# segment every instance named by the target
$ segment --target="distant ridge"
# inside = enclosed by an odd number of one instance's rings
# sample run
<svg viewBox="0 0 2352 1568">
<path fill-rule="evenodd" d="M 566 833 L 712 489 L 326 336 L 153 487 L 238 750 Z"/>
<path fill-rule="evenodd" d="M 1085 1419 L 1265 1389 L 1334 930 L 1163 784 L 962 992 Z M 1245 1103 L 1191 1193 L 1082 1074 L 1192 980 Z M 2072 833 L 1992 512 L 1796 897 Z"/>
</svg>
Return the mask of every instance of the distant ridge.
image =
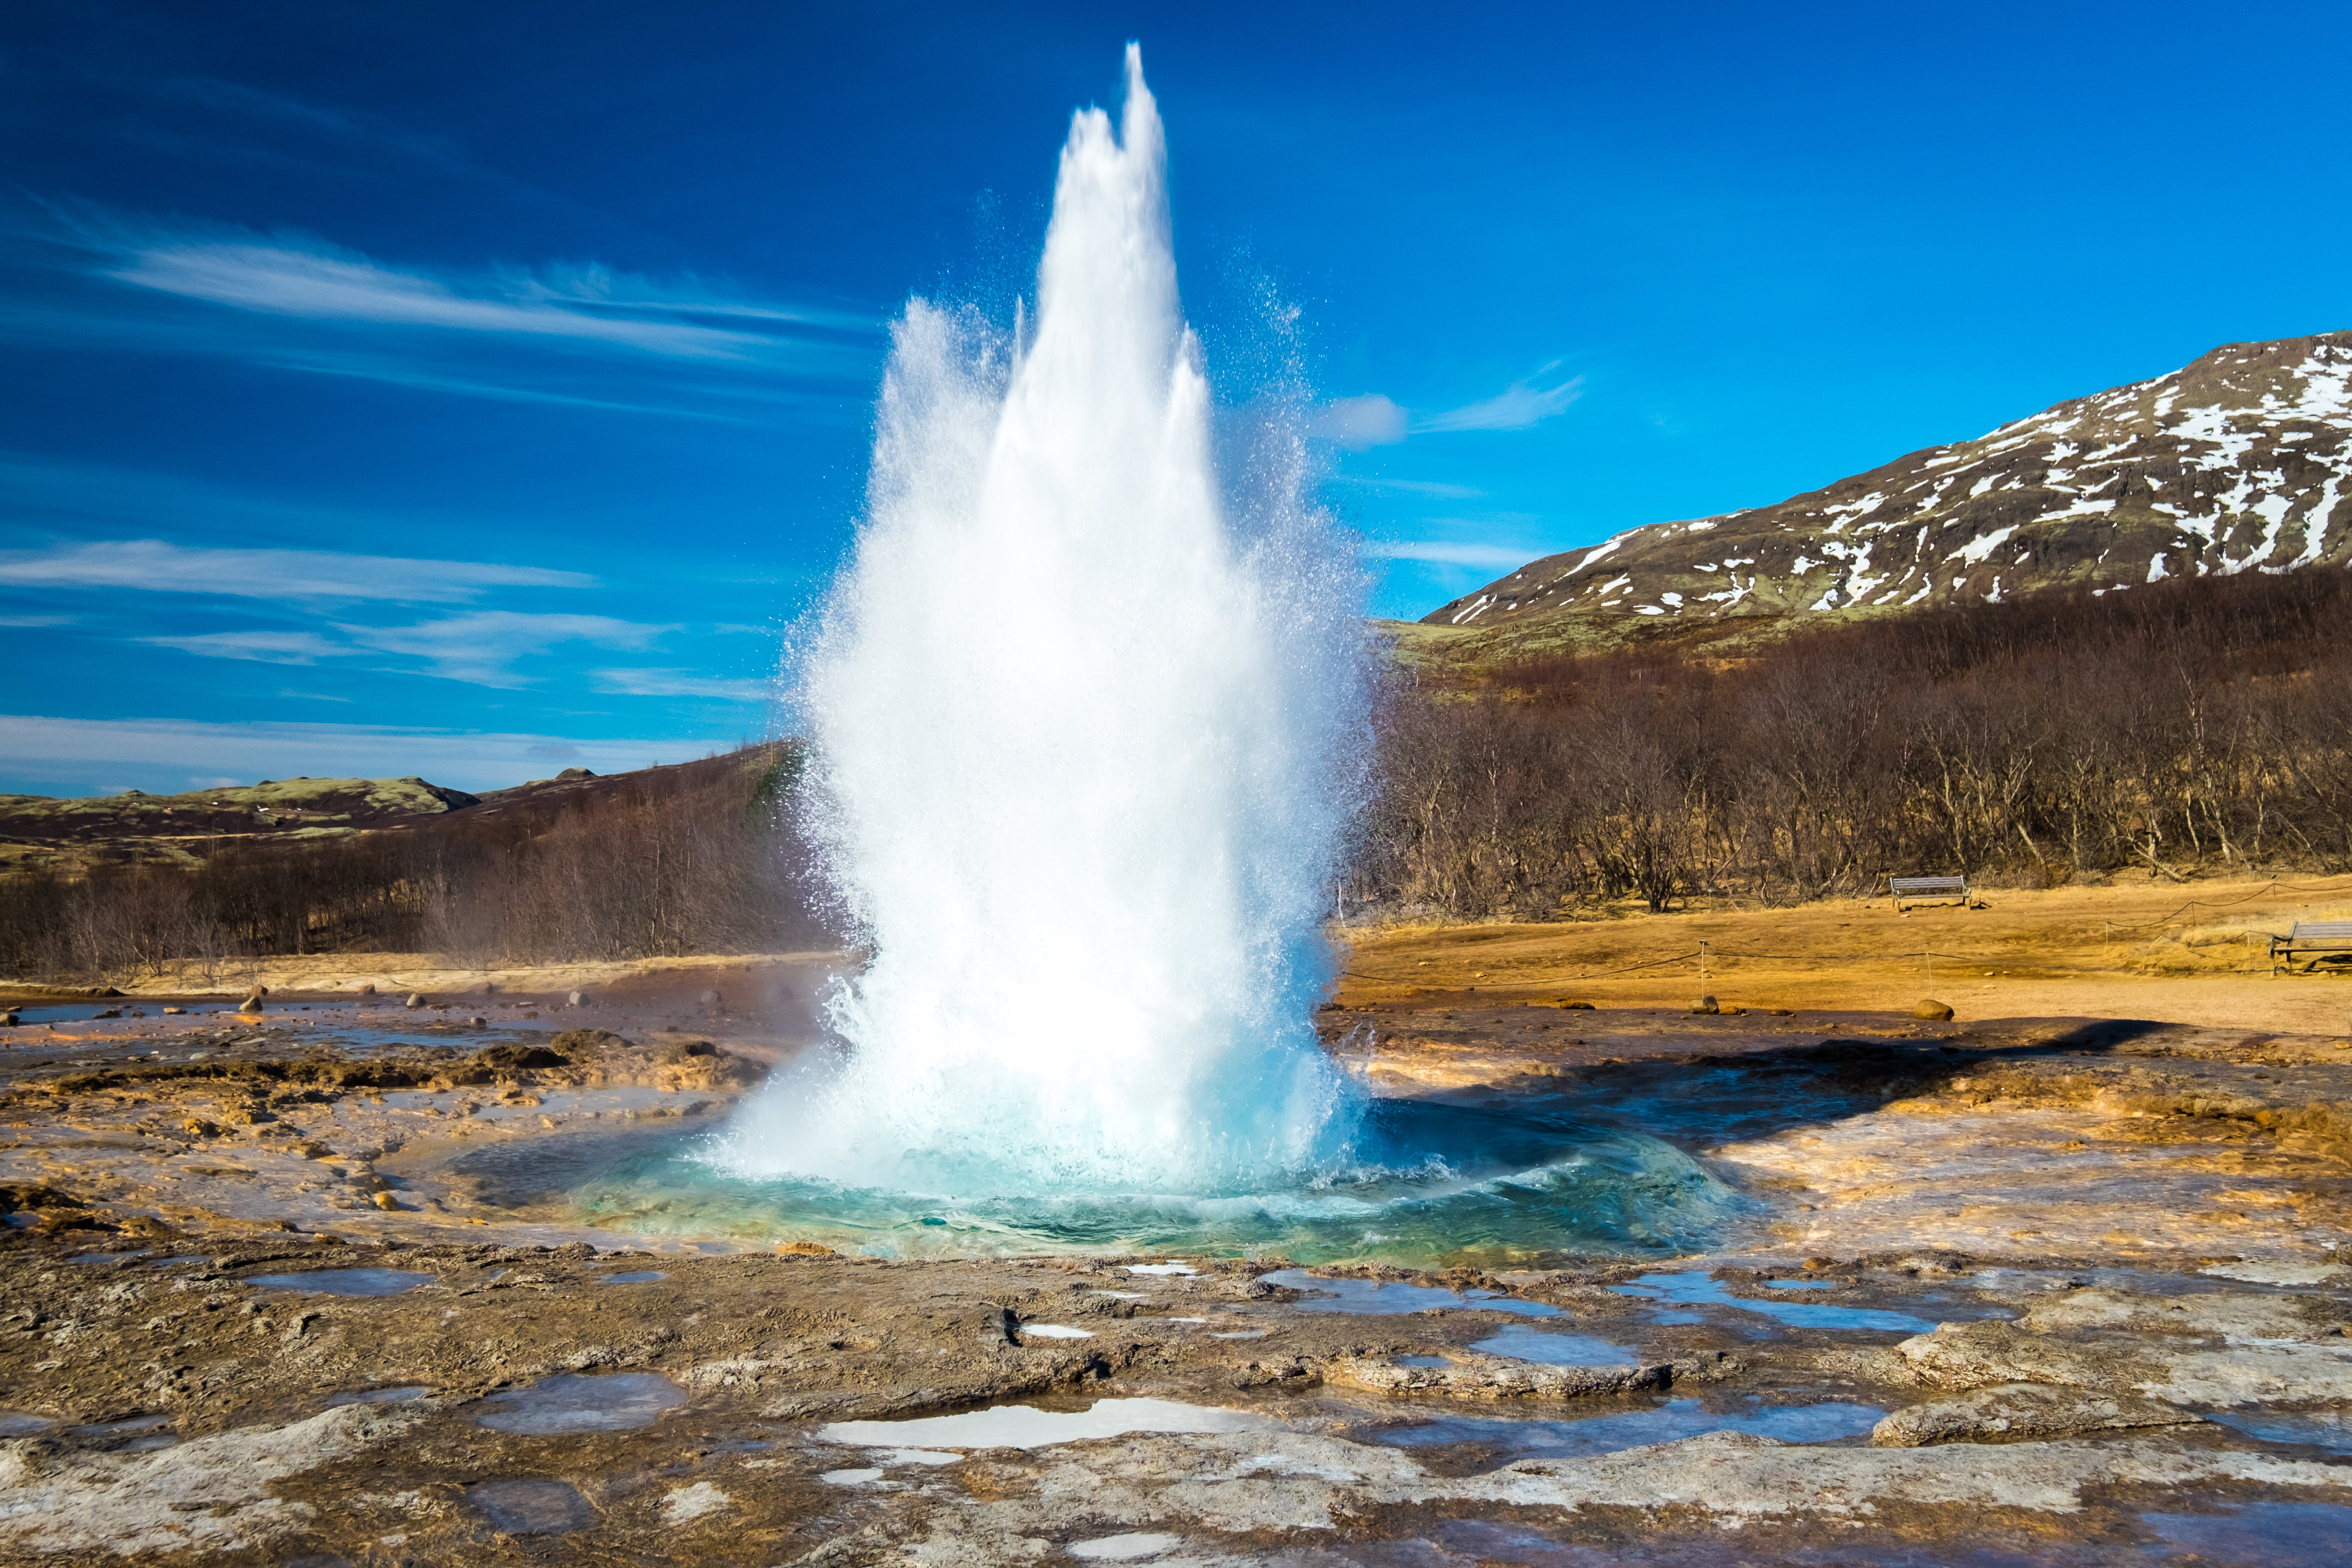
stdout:
<svg viewBox="0 0 2352 1568">
<path fill-rule="evenodd" d="M 2352 563 L 2352 331 L 2224 346 L 2167 375 L 2063 403 L 1974 440 L 1926 449 L 1776 505 L 1633 529 L 1595 546 L 1544 557 L 1423 616 L 1423 625 L 1481 629 L 1635 616 L 1665 622 L 1991 602 L 2058 586 L 2106 592 L 2169 578 Z"/>
</svg>

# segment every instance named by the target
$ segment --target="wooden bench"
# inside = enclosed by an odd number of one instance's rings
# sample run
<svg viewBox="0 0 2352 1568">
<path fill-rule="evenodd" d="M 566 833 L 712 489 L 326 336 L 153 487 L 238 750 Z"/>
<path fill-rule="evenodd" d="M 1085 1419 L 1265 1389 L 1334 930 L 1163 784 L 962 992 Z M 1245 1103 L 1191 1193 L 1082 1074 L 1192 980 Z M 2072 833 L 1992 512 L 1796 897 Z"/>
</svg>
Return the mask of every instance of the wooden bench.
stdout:
<svg viewBox="0 0 2352 1568">
<path fill-rule="evenodd" d="M 2286 937 L 2271 936 L 2269 944 L 2273 975 L 2277 973 L 2282 964 L 2291 966 L 2299 955 L 2352 954 L 2352 921 L 2296 921 Z"/>
<path fill-rule="evenodd" d="M 1906 899 L 1915 902 L 1956 900 L 1965 907 L 1969 903 L 1970 894 L 1964 876 L 1904 877 L 1887 877 L 1895 909 L 1900 912 Z"/>
</svg>

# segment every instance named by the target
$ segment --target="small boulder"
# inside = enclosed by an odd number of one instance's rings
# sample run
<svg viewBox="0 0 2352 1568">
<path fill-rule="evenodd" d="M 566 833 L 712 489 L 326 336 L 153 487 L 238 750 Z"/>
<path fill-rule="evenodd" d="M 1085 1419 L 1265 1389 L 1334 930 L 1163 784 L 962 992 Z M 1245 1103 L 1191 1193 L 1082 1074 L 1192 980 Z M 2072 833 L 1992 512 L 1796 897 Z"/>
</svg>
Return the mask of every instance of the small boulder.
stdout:
<svg viewBox="0 0 2352 1568">
<path fill-rule="evenodd" d="M 482 1027 L 487 1026 L 488 1020 L 484 1016 L 471 1016 L 467 1020 L 469 1026 L 477 1027 Z"/>
<path fill-rule="evenodd" d="M 405 997 L 404 1005 L 411 1009 L 425 1007 L 427 1004 L 427 999 L 420 993 L 412 993 Z"/>
<path fill-rule="evenodd" d="M 611 1031 L 594 1028 L 564 1030 L 554 1035 L 550 1044 L 559 1051 L 592 1052 L 604 1050 L 634 1048 L 634 1043 Z"/>
<path fill-rule="evenodd" d="M 167 1016 L 177 1016 L 184 1014 L 185 1009 L 179 1006 L 167 1006 L 163 1009 L 163 1014 Z"/>
<path fill-rule="evenodd" d="M 1915 1018 L 1935 1021 L 1951 1021 L 1955 1016 L 1954 1009 L 1949 1005 L 1932 999 L 1922 999 L 1911 1012 Z"/>
<path fill-rule="evenodd" d="M 701 1005 L 715 1011 L 722 1006 L 721 994 L 717 989 L 705 989 L 698 994 L 698 1000 Z"/>
<path fill-rule="evenodd" d="M 1692 1005 L 1691 1012 L 1696 1015 L 1717 1015 L 1720 1010 L 1716 997 L 1710 994 L 1702 996 Z"/>
<path fill-rule="evenodd" d="M 543 1046 L 509 1043 L 489 1047 L 477 1053 L 473 1059 L 477 1064 L 499 1070 L 514 1071 L 568 1066 L 568 1058 Z"/>
<path fill-rule="evenodd" d="M 566 1000 L 569 1005 L 579 1006 L 591 1005 L 590 998 L 583 993 L 576 990 L 568 993 Z"/>
<path fill-rule="evenodd" d="M 377 994 L 377 988 L 373 983 L 361 985 L 358 989 L 356 994 L 362 996 L 373 996 Z"/>
<path fill-rule="evenodd" d="M 393 1194 L 388 1191 L 381 1191 L 374 1194 L 372 1200 L 374 1205 L 381 1210 L 389 1211 L 397 1211 L 401 1206 Z"/>
<path fill-rule="evenodd" d="M 11 1010 L 0 1013 L 0 1026 L 17 1026 L 20 1023 L 19 1014 Z"/>
<path fill-rule="evenodd" d="M 1884 1447 L 1917 1447 L 1948 1443 L 2052 1438 L 2096 1432 L 2197 1424 L 2203 1418 L 2185 1411 L 2137 1396 L 2034 1384 L 2007 1384 L 1980 1388 L 1901 1409 L 1879 1421 L 1871 1432 L 1871 1444 Z"/>
<path fill-rule="evenodd" d="M 123 1011 L 119 1006 L 101 1009 L 93 1014 L 93 1020 L 121 1019 Z"/>
<path fill-rule="evenodd" d="M 985 1329 L 992 1335 L 1001 1335 L 1003 1342 L 1016 1347 L 1021 1345 L 1019 1315 L 1011 1308 L 1000 1306 L 990 1308 L 983 1321 Z"/>
<path fill-rule="evenodd" d="M 779 1256 L 835 1257 L 838 1255 L 834 1249 L 811 1241 L 803 1240 L 793 1240 L 777 1244 L 772 1251 Z"/>
</svg>

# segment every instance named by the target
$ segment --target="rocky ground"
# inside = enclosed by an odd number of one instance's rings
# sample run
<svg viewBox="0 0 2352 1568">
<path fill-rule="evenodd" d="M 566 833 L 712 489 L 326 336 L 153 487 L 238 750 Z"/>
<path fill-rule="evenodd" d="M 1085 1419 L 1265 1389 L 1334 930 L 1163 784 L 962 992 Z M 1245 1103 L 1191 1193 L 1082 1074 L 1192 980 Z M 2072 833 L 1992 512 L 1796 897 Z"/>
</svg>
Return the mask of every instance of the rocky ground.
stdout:
<svg viewBox="0 0 2352 1568">
<path fill-rule="evenodd" d="M 1320 1017 L 1334 1048 L 1388 1092 L 1551 1109 L 1652 1131 L 1701 1156 L 1758 1202 L 1755 1222 L 1702 1256 L 1530 1257 L 1419 1276 L 1372 1265 L 1297 1270 L 1280 1258 L 1084 1257 L 912 1262 L 599 1231 L 563 1201 L 576 1151 L 706 1124 L 806 1036 L 804 1022 L 678 994 L 512 995 L 401 1010 L 347 998 L 277 999 L 257 1017 L 83 1003 L 10 1030 L 0 1067 L 0 1562 L 342 1564 L 1211 1562 L 1412 1564 L 2337 1563 L 2352 1546 L 2352 1054 L 2324 1035 L 2063 1018 L 1939 1022 L 1886 1014 L 1575 1010 L 1452 992 L 1344 1000 Z"/>
</svg>

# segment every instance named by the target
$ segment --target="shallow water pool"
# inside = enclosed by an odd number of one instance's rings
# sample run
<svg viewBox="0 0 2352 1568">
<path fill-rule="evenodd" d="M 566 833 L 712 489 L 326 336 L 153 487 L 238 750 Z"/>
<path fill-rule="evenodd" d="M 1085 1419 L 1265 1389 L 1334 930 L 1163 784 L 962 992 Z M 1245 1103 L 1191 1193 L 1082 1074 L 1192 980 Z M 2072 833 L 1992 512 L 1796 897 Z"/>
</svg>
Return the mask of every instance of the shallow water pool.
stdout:
<svg viewBox="0 0 2352 1568">
<path fill-rule="evenodd" d="M 435 1280 L 438 1277 L 429 1272 L 377 1268 L 353 1268 L 245 1278 L 243 1283 L 270 1289 L 307 1291 L 343 1297 L 382 1297 L 401 1294 Z"/>
<path fill-rule="evenodd" d="M 1691 1156 L 1638 1131 L 1602 1128 L 1536 1105 L 1508 1111 L 1402 1100 L 1375 1101 L 1365 1112 L 1360 1145 L 1310 1170 L 1220 1179 L 1201 1192 L 1039 1191 L 1034 1183 L 1011 1190 L 976 1155 L 929 1174 L 940 1184 L 930 1192 L 854 1187 L 808 1177 L 757 1174 L 773 1152 L 747 1145 L 740 1123 L 717 1135 L 670 1137 L 658 1147 L 624 1154 L 616 1146 L 569 1194 L 591 1223 L 631 1235 L 808 1238 L 849 1253 L 912 1258 L 1078 1251 L 1240 1256 L 1260 1247 L 1307 1264 L 1372 1257 L 1416 1266 L 1465 1261 L 1508 1267 L 1538 1251 L 1677 1252 L 1709 1244 L 1759 1208 Z"/>
<path fill-rule="evenodd" d="M 1508 1324 L 1494 1335 L 1471 1344 L 1472 1350 L 1540 1364 L 1560 1366 L 1620 1366 L 1639 1364 L 1640 1358 L 1633 1351 L 1591 1335 L 1549 1331 L 1527 1324 Z"/>
<path fill-rule="evenodd" d="M 482 1402 L 489 1410 L 477 1417 L 478 1425 L 496 1431 L 537 1436 L 636 1429 L 652 1424 L 664 1414 L 687 1404 L 687 1393 L 661 1374 L 624 1373 L 595 1375 L 557 1373 L 517 1389 L 492 1394 Z"/>
<path fill-rule="evenodd" d="M 1732 1296 L 1719 1282 L 1700 1272 L 1643 1274 L 1630 1285 L 1611 1287 L 1616 1293 L 1662 1303 L 1648 1315 L 1660 1324 L 1701 1322 L 1705 1319 L 1700 1313 L 1672 1309 L 1707 1305 L 1759 1314 L 1794 1328 L 1917 1333 L 1934 1330 L 1935 1322 L 1908 1314 L 1883 1310 Z"/>
<path fill-rule="evenodd" d="M 1697 1399 L 1668 1399 L 1650 1407 L 1573 1419 L 1520 1418 L 1454 1415 L 1361 1429 L 1358 1439 L 1391 1447 L 1422 1447 L 1473 1444 L 1496 1450 L 1511 1459 L 1523 1457 L 1581 1458 L 1722 1431 L 1743 1432 L 1796 1445 L 1843 1442 L 1864 1437 L 1886 1412 L 1871 1406 L 1838 1402 L 1726 1412 L 1707 1411 Z"/>
<path fill-rule="evenodd" d="M 943 1416 L 832 1423 L 819 1428 L 814 1436 L 825 1442 L 859 1447 L 920 1449 L 1033 1448 L 1061 1443 L 1145 1433 L 1217 1433 L 1277 1429 L 1281 1424 L 1255 1413 L 1222 1407 L 1196 1406 L 1160 1398 L 1103 1399 L 1083 1411 L 1054 1411 L 1024 1405 L 1003 1405 Z"/>
</svg>

